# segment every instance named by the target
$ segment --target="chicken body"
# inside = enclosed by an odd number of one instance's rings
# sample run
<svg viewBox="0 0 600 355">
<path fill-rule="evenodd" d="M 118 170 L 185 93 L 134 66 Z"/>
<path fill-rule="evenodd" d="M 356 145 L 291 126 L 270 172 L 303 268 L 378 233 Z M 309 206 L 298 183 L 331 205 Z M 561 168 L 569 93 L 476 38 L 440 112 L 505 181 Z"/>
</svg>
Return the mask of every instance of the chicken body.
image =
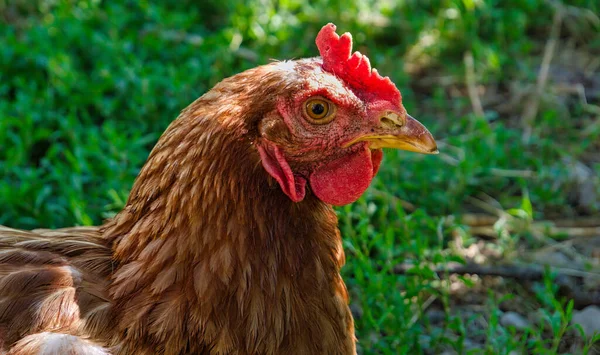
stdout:
<svg viewBox="0 0 600 355">
<path fill-rule="evenodd" d="M 335 214 L 331 207 L 313 198 L 300 204 L 290 201 L 268 178 L 247 138 L 248 121 L 238 119 L 241 111 L 251 118 L 260 107 L 252 107 L 248 99 L 252 92 L 273 90 L 288 70 L 283 63 L 274 63 L 227 79 L 187 108 L 162 136 L 136 180 L 125 209 L 101 228 L 74 228 L 54 231 L 40 230 L 29 232 L 3 228 L 0 233 L 0 337 L 11 354 L 27 354 L 17 349 L 52 348 L 57 340 L 48 333 L 73 335 L 73 348 L 83 341 L 98 345 L 110 354 L 277 354 L 282 353 L 329 354 L 354 352 L 353 326 L 345 288 L 339 273 L 344 258 Z M 272 78 L 265 87 L 250 78 Z"/>
<path fill-rule="evenodd" d="M 111 335 L 111 303 L 108 297 L 108 286 L 112 263 L 111 249 L 96 227 L 82 227 L 48 230 L 23 231 L 0 226 L 0 355 L 9 350 L 8 354 L 108 354 L 86 338 L 79 338 L 71 335 L 94 334 L 93 341 L 105 342 Z"/>
<path fill-rule="evenodd" d="M 428 132 L 405 113 L 389 79 L 367 78 L 379 85 L 370 94 L 355 89 L 338 73 L 328 73 L 326 57 L 267 64 L 224 80 L 185 109 L 160 138 L 134 184 L 125 208 L 102 226 L 25 232 L 4 227 L 0 229 L 0 353 L 12 354 L 356 354 L 353 320 L 348 305 L 347 292 L 339 272 L 345 260 L 336 215 L 330 204 L 347 204 L 360 196 L 380 166 L 382 145 L 408 141 L 412 150 L 431 152 L 436 148 Z M 335 41 L 321 43 L 321 53 L 345 41 L 329 25 L 322 30 Z"/>
</svg>

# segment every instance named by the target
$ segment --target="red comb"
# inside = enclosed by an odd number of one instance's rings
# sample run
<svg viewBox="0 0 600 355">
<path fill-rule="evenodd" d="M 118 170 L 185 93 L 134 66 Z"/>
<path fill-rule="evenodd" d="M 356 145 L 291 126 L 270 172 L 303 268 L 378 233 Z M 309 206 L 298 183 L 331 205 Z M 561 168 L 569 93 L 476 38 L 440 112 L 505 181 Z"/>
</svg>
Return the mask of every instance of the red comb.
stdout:
<svg viewBox="0 0 600 355">
<path fill-rule="evenodd" d="M 347 83 L 360 98 L 378 98 L 400 104 L 401 99 L 401 95 L 393 82 L 387 77 L 383 77 L 378 73 L 376 69 L 372 69 L 368 58 L 357 51 L 351 54 L 352 48 L 352 37 L 350 33 L 344 33 L 341 37 L 335 33 L 336 27 L 333 23 L 329 23 L 322 28 L 318 34 L 316 39 L 316 43 L 323 61 L 322 69 L 337 76 Z"/>
</svg>

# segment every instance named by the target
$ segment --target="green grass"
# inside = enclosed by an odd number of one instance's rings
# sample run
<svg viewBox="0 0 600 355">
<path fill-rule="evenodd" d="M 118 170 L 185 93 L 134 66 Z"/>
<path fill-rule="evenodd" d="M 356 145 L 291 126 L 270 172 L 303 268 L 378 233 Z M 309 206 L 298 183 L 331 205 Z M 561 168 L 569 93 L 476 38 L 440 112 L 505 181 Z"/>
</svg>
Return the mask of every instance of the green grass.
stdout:
<svg viewBox="0 0 600 355">
<path fill-rule="evenodd" d="M 582 76 L 600 82 L 594 60 L 600 55 L 599 3 L 593 0 L 549 1 L 540 0 L 516 1 L 362 1 L 349 5 L 344 1 L 262 1 L 240 2 L 229 0 L 202 2 L 64 0 L 0 0 L 0 224 L 21 228 L 98 224 L 121 208 L 136 175 L 158 137 L 179 111 L 223 78 L 270 60 L 316 56 L 315 34 L 325 22 L 337 23 L 339 30 L 353 32 L 357 48 L 368 55 L 380 72 L 390 76 L 401 89 L 406 107 L 440 139 L 440 156 L 420 156 L 403 152 L 387 151 L 382 169 L 369 191 L 355 204 L 338 209 L 348 262 L 343 272 L 352 296 L 360 351 L 369 354 L 436 354 L 445 351 L 463 354 L 569 353 L 575 327 L 569 324 L 573 306 L 553 285 L 552 272 L 529 288 L 509 280 L 486 293 L 490 281 L 471 277 L 441 277 L 432 270 L 467 261 L 463 249 L 481 242 L 500 255 L 499 260 L 523 260 L 523 252 L 547 245 L 556 236 L 547 234 L 541 240 L 532 227 L 535 221 L 598 215 L 599 201 L 582 206 L 576 196 L 580 185 L 569 161 L 587 165 L 595 191 L 600 196 L 600 122 L 599 95 L 587 86 L 587 105 L 576 94 L 555 89 Z M 563 15 L 557 53 L 553 58 L 549 82 L 536 100 L 535 88 L 543 53 L 552 31 L 553 18 L 558 10 Z M 510 217 L 506 225 L 496 223 L 497 238 L 484 239 L 461 221 L 462 214 L 492 210 Z M 503 327 L 498 320 L 510 299 L 515 296 L 541 315 L 525 330 Z M 474 114 L 465 78 L 465 53 L 473 54 L 475 86 L 483 103 L 484 115 Z M 458 284 L 483 297 L 463 312 L 455 288 Z M 523 115 L 534 100 L 539 102 L 528 139 L 524 139 Z M 405 275 L 393 272 L 398 263 L 411 267 Z M 590 350 L 591 341 L 581 341 L 578 352 Z M 598 260 L 590 259 L 589 273 L 598 271 Z M 432 310 L 440 310 L 441 319 L 434 321 L 430 316 Z"/>
</svg>

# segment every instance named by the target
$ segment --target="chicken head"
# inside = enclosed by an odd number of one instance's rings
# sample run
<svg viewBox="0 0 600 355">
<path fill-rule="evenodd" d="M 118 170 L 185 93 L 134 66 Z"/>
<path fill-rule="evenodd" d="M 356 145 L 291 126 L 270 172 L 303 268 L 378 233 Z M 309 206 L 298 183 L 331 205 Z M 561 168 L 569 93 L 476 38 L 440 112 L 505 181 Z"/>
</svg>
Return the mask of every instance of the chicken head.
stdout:
<svg viewBox="0 0 600 355">
<path fill-rule="evenodd" d="M 280 70 L 289 72 L 285 76 L 291 83 L 287 95 L 279 98 L 273 111 L 266 113 L 259 125 L 259 140 L 257 144 L 263 167 L 279 184 L 284 193 L 295 202 L 303 201 L 308 186 L 317 198 L 332 205 L 344 205 L 355 201 L 367 188 L 377 172 L 383 156 L 382 148 L 394 148 L 428 154 L 437 154 L 436 143 L 427 129 L 408 114 L 402 104 L 401 94 L 389 78 L 380 76 L 376 69 L 372 69 L 368 58 L 358 52 L 352 53 L 352 37 L 348 32 L 338 37 L 335 25 L 329 23 L 320 30 L 316 41 L 321 57 L 279 63 Z"/>
</svg>

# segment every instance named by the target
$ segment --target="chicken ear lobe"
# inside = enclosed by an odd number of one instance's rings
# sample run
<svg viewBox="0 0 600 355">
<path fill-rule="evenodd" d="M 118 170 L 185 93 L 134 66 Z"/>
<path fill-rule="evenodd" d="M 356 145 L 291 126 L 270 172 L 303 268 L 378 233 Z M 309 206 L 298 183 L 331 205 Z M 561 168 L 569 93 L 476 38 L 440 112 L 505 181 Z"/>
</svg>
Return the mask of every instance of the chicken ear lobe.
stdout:
<svg viewBox="0 0 600 355">
<path fill-rule="evenodd" d="M 294 202 L 299 202 L 303 200 L 305 196 L 305 189 L 306 181 L 303 177 L 294 175 L 290 167 L 278 146 L 264 139 L 258 147 L 258 149 L 263 167 L 279 184 L 283 192 Z"/>
</svg>

